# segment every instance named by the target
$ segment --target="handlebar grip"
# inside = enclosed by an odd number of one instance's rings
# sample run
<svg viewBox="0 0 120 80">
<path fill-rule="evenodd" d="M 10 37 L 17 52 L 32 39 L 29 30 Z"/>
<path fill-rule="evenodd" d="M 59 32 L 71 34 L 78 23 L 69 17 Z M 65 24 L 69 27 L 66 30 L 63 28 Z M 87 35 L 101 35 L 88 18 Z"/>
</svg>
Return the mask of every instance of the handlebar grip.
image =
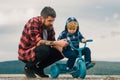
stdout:
<svg viewBox="0 0 120 80">
<path fill-rule="evenodd" d="M 87 42 L 92 42 L 93 40 L 92 39 L 88 39 L 88 40 L 85 41 Z"/>
</svg>

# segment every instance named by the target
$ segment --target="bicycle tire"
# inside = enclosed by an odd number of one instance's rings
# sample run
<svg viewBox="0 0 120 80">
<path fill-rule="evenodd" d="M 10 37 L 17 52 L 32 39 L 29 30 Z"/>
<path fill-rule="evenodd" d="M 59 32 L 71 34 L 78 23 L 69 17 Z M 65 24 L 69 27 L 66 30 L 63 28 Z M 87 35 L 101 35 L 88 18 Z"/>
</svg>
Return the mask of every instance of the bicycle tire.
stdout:
<svg viewBox="0 0 120 80">
<path fill-rule="evenodd" d="M 79 72 L 79 77 L 83 79 L 84 79 L 86 75 L 86 70 L 87 72 L 86 67 L 86 66 L 84 61 L 80 61 L 78 62 Z"/>
<path fill-rule="evenodd" d="M 50 74 L 52 78 L 57 78 L 59 75 L 60 71 L 58 66 L 57 65 L 53 65 L 50 69 Z"/>
</svg>

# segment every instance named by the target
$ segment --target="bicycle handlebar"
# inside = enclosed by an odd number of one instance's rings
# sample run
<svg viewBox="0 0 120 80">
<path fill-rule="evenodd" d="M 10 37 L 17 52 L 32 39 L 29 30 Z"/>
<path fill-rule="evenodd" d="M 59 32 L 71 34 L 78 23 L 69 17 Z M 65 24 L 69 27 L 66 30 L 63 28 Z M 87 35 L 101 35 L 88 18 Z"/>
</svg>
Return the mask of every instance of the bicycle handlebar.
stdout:
<svg viewBox="0 0 120 80">
<path fill-rule="evenodd" d="M 94 40 L 91 39 L 90 39 L 86 40 L 86 42 L 84 43 L 84 47 L 80 48 L 75 48 L 72 43 L 72 41 L 69 41 L 69 44 L 71 44 L 71 47 L 76 50 L 81 50 L 86 47 L 87 42 L 92 42 Z"/>
<path fill-rule="evenodd" d="M 88 40 L 85 41 L 87 42 L 92 42 L 93 40 L 92 39 L 88 39 Z"/>
</svg>

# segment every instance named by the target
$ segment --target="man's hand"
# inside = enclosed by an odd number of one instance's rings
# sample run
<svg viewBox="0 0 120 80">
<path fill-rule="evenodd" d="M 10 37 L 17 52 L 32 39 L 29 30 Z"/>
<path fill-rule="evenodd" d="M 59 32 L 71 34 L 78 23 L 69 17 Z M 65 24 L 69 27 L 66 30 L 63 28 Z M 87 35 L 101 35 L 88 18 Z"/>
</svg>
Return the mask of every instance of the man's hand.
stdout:
<svg viewBox="0 0 120 80">
<path fill-rule="evenodd" d="M 63 48 L 64 47 L 68 45 L 68 43 L 66 39 L 60 39 L 62 40 L 55 41 L 52 43 L 56 46 L 59 46 Z"/>
</svg>

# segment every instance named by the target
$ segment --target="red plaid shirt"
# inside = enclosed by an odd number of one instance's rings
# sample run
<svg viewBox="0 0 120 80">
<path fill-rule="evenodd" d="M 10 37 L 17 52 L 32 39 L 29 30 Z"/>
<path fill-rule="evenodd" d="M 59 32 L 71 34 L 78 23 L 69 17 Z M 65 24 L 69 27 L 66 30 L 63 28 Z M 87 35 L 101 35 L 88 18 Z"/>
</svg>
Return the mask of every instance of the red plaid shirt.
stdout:
<svg viewBox="0 0 120 80">
<path fill-rule="evenodd" d="M 43 25 L 41 21 L 41 17 L 39 15 L 38 17 L 34 17 L 27 22 L 22 33 L 22 34 L 19 45 L 18 50 L 19 55 L 18 58 L 19 59 L 23 61 L 27 61 L 31 62 L 35 60 L 35 52 L 34 51 L 36 47 L 36 45 L 41 39 L 42 41 L 43 35 Z M 54 41 L 55 39 L 55 33 L 53 27 L 51 30 L 47 31 L 48 35 L 47 39 L 51 41 Z"/>
</svg>

